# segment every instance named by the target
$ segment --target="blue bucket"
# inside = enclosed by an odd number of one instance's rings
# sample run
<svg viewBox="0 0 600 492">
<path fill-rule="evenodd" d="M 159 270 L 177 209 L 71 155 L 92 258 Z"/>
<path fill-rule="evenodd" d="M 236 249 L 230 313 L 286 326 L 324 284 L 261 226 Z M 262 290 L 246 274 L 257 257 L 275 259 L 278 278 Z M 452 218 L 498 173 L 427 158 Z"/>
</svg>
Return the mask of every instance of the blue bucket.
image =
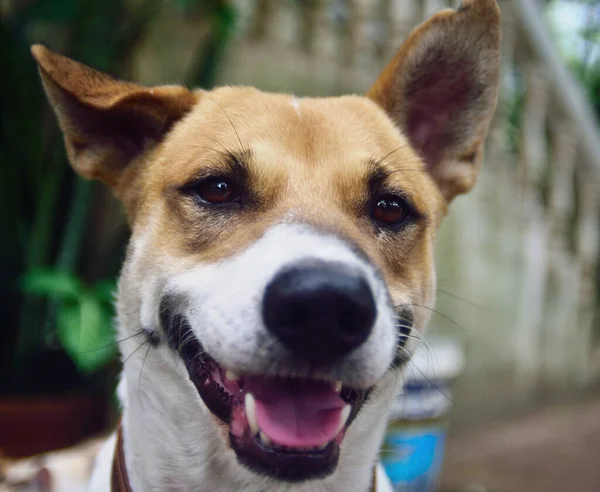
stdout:
<svg viewBox="0 0 600 492">
<path fill-rule="evenodd" d="M 462 373 L 464 361 L 463 353 L 458 344 L 452 340 L 444 337 L 429 337 L 426 348 L 422 343 L 417 349 L 405 372 L 406 378 L 403 392 L 396 399 L 382 450 L 381 460 L 395 492 L 432 492 L 436 489 L 443 462 L 449 416 L 452 405 L 451 383 Z"/>
</svg>

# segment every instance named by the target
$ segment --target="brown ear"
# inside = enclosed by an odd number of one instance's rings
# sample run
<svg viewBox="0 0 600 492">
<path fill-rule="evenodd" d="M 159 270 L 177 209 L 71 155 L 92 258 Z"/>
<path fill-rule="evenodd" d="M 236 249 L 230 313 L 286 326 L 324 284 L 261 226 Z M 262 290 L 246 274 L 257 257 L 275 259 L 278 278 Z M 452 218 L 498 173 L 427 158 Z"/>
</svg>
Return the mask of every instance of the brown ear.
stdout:
<svg viewBox="0 0 600 492">
<path fill-rule="evenodd" d="M 165 86 L 149 88 L 126 82 L 116 80 L 105 74 L 53 52 L 39 44 L 30 49 L 38 64 L 45 91 L 55 112 L 64 135 L 68 157 L 74 169 L 84 178 L 99 179 L 114 187 L 118 185 L 121 173 L 131 161 L 159 142 L 177 120 L 183 117 L 196 103 L 196 95 L 184 87 L 176 86 Z"/>
<path fill-rule="evenodd" d="M 481 162 L 483 142 L 497 101 L 500 55 L 500 12 L 495 0 L 464 0 L 458 10 L 443 10 L 415 29 L 370 90 L 368 96 L 384 108 L 400 129 L 407 135 L 413 146 L 421 155 L 429 171 L 447 201 L 470 190 L 475 183 Z"/>
</svg>

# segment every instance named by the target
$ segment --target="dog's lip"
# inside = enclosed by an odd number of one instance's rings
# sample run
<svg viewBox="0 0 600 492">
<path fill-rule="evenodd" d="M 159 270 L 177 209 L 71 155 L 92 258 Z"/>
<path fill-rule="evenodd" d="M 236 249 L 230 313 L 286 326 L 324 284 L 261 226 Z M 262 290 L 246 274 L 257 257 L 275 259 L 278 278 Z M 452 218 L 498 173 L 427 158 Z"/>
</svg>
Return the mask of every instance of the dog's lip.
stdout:
<svg viewBox="0 0 600 492">
<path fill-rule="evenodd" d="M 340 442 L 346 429 L 355 416 L 369 390 L 357 390 L 345 385 L 340 381 L 329 380 L 325 378 L 312 379 L 286 375 L 268 376 L 253 373 L 244 374 L 224 368 L 204 352 L 201 361 L 186 364 L 190 378 L 195 385 L 202 399 L 212 413 L 231 428 L 231 433 L 239 437 L 244 429 L 239 429 L 240 421 L 251 430 L 252 437 L 262 436 L 263 445 L 272 445 L 280 450 L 293 447 L 295 452 L 323 447 L 333 441 Z M 291 397 L 284 395 L 283 400 L 299 400 L 306 404 L 306 399 L 317 404 L 316 415 L 320 421 L 329 413 L 334 420 L 339 415 L 339 422 L 329 425 L 328 437 L 324 440 L 296 442 L 291 443 L 272 433 L 277 431 L 263 429 L 259 422 L 269 421 L 263 399 L 272 400 L 273 392 L 277 393 L 278 388 L 293 394 L 300 393 L 302 397 Z M 239 418 L 237 410 L 243 411 L 243 419 Z M 258 415 L 255 409 L 260 404 Z M 251 401 L 252 411 L 248 410 Z M 266 408 L 270 407 L 267 401 Z M 266 392 L 264 386 L 268 386 Z"/>
<path fill-rule="evenodd" d="M 198 340 L 194 338 L 179 350 L 187 369 L 188 374 L 205 405 L 223 424 L 229 427 L 229 436 L 230 444 L 240 463 L 257 473 L 288 481 L 298 481 L 325 477 L 334 471 L 339 457 L 339 448 L 347 430 L 355 418 L 371 390 L 358 390 L 345 386 L 338 381 L 312 380 L 316 383 L 329 385 L 332 391 L 339 391 L 339 397 L 344 403 L 345 415 L 340 415 L 340 419 L 344 418 L 344 424 L 334 436 L 330 428 L 326 437 L 333 437 L 319 446 L 293 447 L 280 446 L 260 438 L 260 432 L 252 433 L 245 410 L 244 378 L 250 376 L 229 371 L 221 366 L 205 352 Z M 278 376 L 286 380 L 290 376 Z"/>
<path fill-rule="evenodd" d="M 329 429 L 331 433 L 324 441 L 303 442 L 302 447 L 294 446 L 282 446 L 275 443 L 267 431 L 263 432 L 256 414 L 250 415 L 248 409 L 250 402 L 254 397 L 251 392 L 244 391 L 243 387 L 247 384 L 246 377 L 221 368 L 216 375 L 233 400 L 229 417 L 229 430 L 230 444 L 237 456 L 239 462 L 255 472 L 286 481 L 298 481 L 325 477 L 334 471 L 339 458 L 340 447 L 349 426 L 356 416 L 366 396 L 366 392 L 358 392 L 337 382 L 327 381 L 314 382 L 318 386 L 328 386 L 332 392 L 338 394 L 342 405 L 339 409 L 339 417 L 333 409 L 334 416 L 339 418 L 338 426 Z M 244 396 L 244 401 L 235 402 L 235 391 Z M 233 380 L 226 376 L 233 376 Z M 334 396 L 330 392 L 328 397 Z"/>
<path fill-rule="evenodd" d="M 185 316 L 165 316 L 169 345 L 181 356 L 191 381 L 195 386 L 202 401 L 224 428 L 228 427 L 230 444 L 240 463 L 257 473 L 287 481 L 298 481 L 322 478 L 332 473 L 337 465 L 341 444 L 346 432 L 367 399 L 372 389 L 356 389 L 343 385 L 339 389 L 339 381 L 318 379 L 299 378 L 294 375 L 245 375 L 245 377 L 276 378 L 280 385 L 282 379 L 308 382 L 308 398 L 312 399 L 313 409 L 320 409 L 317 395 L 311 393 L 311 385 L 328 385 L 328 392 L 325 398 L 333 408 L 339 410 L 338 423 L 344 418 L 344 424 L 340 430 L 327 425 L 319 429 L 328 440 L 319 446 L 307 446 L 315 442 L 301 441 L 302 447 L 285 447 L 268 445 L 261 441 L 260 434 L 252 434 L 245 410 L 244 375 L 232 373 L 222 366 L 205 351 L 199 340 L 195 337 Z M 309 418 L 320 422 L 320 416 L 310 415 L 311 411 L 309 406 Z M 334 390 L 339 393 L 337 399 L 328 400 Z M 271 413 L 271 423 L 285 423 L 272 418 L 276 414 Z M 290 401 L 284 394 L 282 403 L 290 405 Z M 346 413 L 342 416 L 342 407 Z"/>
<path fill-rule="evenodd" d="M 341 397 L 341 384 L 299 379 L 282 379 L 259 376 L 249 376 L 234 382 L 221 374 L 221 383 L 232 396 L 234 406 L 238 400 L 243 411 L 232 411 L 230 423 L 232 433 L 238 438 L 248 427 L 252 436 L 259 436 L 259 440 L 266 446 L 275 447 L 292 448 L 296 451 L 323 448 L 330 442 L 338 438 L 345 426 L 351 411 L 351 405 Z"/>
</svg>

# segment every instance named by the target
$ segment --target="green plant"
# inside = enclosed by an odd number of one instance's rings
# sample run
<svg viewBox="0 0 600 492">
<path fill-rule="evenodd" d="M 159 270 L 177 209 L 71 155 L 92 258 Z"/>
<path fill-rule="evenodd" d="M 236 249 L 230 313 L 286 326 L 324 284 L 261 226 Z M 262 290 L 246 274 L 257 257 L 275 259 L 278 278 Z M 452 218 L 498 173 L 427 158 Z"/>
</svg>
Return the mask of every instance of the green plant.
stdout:
<svg viewBox="0 0 600 492">
<path fill-rule="evenodd" d="M 111 328 L 111 320 L 113 316 L 113 308 L 112 304 L 115 281 L 98 282 L 93 286 L 87 286 L 75 275 L 57 270 L 41 270 L 29 271 L 22 279 L 22 289 L 25 293 L 46 298 L 53 301 L 59 301 L 56 317 L 55 329 L 47 336 L 56 338 L 81 372 L 88 374 L 104 367 L 117 355 Z M 51 344 L 55 340 L 48 340 Z"/>
<path fill-rule="evenodd" d="M 235 15 L 227 2 L 216 0 L 32 0 L 27 2 L 0 3 L 0 123 L 0 229 L 6 231 L 0 245 L 0 310 L 3 320 L 0 336 L 0 394 L 64 392 L 103 383 L 102 373 L 115 360 L 116 348 L 113 337 L 111 295 L 115 278 L 124 250 L 126 231 L 117 232 L 108 240 L 92 222 L 102 208 L 107 194 L 94 183 L 77 178 L 69 169 L 60 132 L 43 94 L 36 67 L 28 49 L 32 43 L 50 41 L 49 46 L 69 56 L 119 76 L 128 77 L 137 47 L 164 8 L 178 9 L 182 16 L 197 12 L 209 26 L 208 35 L 197 48 L 186 82 L 192 85 L 207 86 L 213 83 L 215 72 L 234 26 Z"/>
</svg>

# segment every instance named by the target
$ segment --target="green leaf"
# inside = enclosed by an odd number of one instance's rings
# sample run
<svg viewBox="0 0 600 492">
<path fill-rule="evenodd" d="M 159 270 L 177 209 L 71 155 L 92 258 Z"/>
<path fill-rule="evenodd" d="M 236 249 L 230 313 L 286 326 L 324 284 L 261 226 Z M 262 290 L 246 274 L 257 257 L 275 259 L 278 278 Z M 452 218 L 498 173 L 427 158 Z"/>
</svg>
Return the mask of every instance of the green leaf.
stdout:
<svg viewBox="0 0 600 492">
<path fill-rule="evenodd" d="M 117 288 L 116 282 L 113 280 L 104 280 L 96 283 L 94 289 L 95 296 L 99 299 L 108 304 L 112 305 L 114 301 Z"/>
<path fill-rule="evenodd" d="M 600 28 L 594 25 L 595 26 L 590 26 L 583 29 L 579 32 L 580 36 L 585 40 L 589 42 L 597 43 L 600 39 Z"/>
<path fill-rule="evenodd" d="M 57 321 L 58 325 L 58 335 L 61 343 L 76 365 L 84 373 L 91 373 L 100 369 L 113 360 L 116 354 L 116 347 L 111 322 L 111 312 L 103 307 L 101 301 L 90 293 L 86 292 L 80 298 L 80 302 L 72 304 L 64 303 L 59 312 Z"/>
<path fill-rule="evenodd" d="M 24 292 L 35 295 L 42 296 L 53 296 L 61 298 L 65 300 L 74 300 L 80 296 L 83 290 L 81 282 L 75 275 L 59 270 L 36 269 L 28 272 L 21 278 L 21 287 Z"/>
</svg>

